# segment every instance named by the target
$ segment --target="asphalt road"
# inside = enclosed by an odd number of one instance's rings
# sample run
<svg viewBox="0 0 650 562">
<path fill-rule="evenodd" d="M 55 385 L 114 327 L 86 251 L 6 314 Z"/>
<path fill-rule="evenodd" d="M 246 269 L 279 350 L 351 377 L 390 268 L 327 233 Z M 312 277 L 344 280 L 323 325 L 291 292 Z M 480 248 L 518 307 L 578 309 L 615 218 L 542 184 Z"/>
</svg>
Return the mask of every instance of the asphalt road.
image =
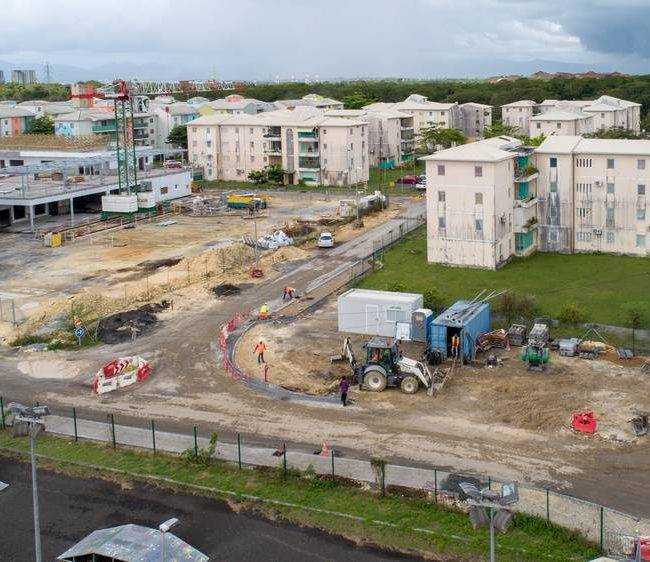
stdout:
<svg viewBox="0 0 650 562">
<path fill-rule="evenodd" d="M 264 561 L 383 561 L 405 559 L 368 548 L 360 548 L 347 541 L 316 531 L 308 530 L 282 523 L 267 521 L 245 513 L 234 513 L 224 501 L 163 490 L 140 484 L 124 489 L 118 484 L 98 479 L 82 479 L 40 469 L 38 475 L 43 552 L 43 559 L 50 562 L 93 530 L 131 523 L 154 527 L 170 517 L 178 517 L 182 522 L 173 533 L 209 556 L 211 560 Z M 0 479 L 11 486 L 0 494 L 0 517 L 3 522 L 0 543 L 0 559 L 4 562 L 30 562 L 34 560 L 30 464 L 0 458 Z"/>
</svg>

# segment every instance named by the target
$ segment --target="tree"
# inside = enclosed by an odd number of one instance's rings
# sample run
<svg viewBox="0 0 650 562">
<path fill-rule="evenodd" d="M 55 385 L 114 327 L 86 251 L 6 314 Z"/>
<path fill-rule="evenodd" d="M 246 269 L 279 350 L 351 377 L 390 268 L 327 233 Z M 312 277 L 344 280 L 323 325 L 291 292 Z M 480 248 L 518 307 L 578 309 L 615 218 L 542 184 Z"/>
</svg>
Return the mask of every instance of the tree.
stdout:
<svg viewBox="0 0 650 562">
<path fill-rule="evenodd" d="M 418 139 L 420 147 L 423 151 L 428 152 L 434 150 L 438 147 L 447 148 L 460 144 L 465 144 L 467 139 L 460 129 L 446 129 L 442 128 L 437 125 L 422 129 L 418 135 Z"/>
<path fill-rule="evenodd" d="M 166 142 L 172 145 L 172 146 L 187 149 L 188 147 L 188 142 L 187 125 L 177 125 L 172 128 L 166 140 Z"/>
<path fill-rule="evenodd" d="M 631 302 L 624 307 L 624 311 L 627 323 L 632 330 L 632 352 L 635 353 L 635 331 L 643 327 L 646 322 L 645 312 L 645 303 L 635 302 Z"/>
<path fill-rule="evenodd" d="M 536 310 L 536 304 L 533 297 L 526 295 L 522 295 L 512 292 L 506 292 L 501 296 L 500 309 L 501 313 L 505 316 L 508 326 L 513 320 L 522 319 L 526 319 L 532 317 Z"/>
<path fill-rule="evenodd" d="M 642 139 L 647 138 L 646 134 L 638 135 L 631 131 L 623 127 L 611 127 L 609 128 L 600 130 L 584 135 L 586 138 L 607 139 Z"/>
<path fill-rule="evenodd" d="M 587 314 L 584 308 L 576 303 L 566 303 L 561 309 L 559 315 L 559 319 L 562 323 L 575 326 L 575 325 L 583 323 L 587 320 Z"/>
<path fill-rule="evenodd" d="M 492 125 L 484 129 L 483 134 L 484 138 L 491 138 L 499 136 L 515 136 L 518 131 L 518 127 L 503 124 L 503 121 L 494 121 Z"/>
<path fill-rule="evenodd" d="M 54 123 L 52 119 L 49 116 L 43 115 L 32 120 L 29 125 L 26 131 L 27 134 L 35 134 L 54 135 L 55 132 Z"/>
<path fill-rule="evenodd" d="M 283 184 L 286 172 L 281 166 L 277 165 L 270 165 L 265 168 L 266 174 L 268 181 L 279 184 Z"/>
<path fill-rule="evenodd" d="M 367 95 L 361 91 L 356 91 L 350 95 L 342 97 L 342 101 L 346 109 L 360 109 L 365 106 L 378 101 L 376 98 Z"/>
<path fill-rule="evenodd" d="M 442 293 L 436 286 L 431 286 L 424 290 L 423 295 L 423 301 L 424 307 L 432 310 L 436 311 L 440 310 L 443 306 L 446 299 Z"/>
</svg>

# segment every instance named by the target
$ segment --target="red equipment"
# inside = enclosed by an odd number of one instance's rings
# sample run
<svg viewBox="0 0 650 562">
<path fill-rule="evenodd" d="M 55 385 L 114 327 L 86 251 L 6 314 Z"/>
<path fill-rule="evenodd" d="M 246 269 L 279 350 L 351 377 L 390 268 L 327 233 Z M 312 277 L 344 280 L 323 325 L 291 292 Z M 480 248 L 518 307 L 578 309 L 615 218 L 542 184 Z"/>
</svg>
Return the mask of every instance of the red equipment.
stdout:
<svg viewBox="0 0 650 562">
<path fill-rule="evenodd" d="M 573 414 L 572 425 L 573 430 L 584 433 L 588 433 L 592 434 L 596 432 L 597 426 L 597 422 L 594 416 L 593 412 L 582 412 Z"/>
</svg>

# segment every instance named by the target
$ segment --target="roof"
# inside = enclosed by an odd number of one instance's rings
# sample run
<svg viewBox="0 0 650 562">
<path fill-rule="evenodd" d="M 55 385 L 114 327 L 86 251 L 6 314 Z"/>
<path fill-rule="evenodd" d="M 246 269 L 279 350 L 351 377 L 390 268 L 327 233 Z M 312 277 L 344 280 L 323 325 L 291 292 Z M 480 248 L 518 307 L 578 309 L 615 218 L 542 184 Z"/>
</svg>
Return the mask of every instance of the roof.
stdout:
<svg viewBox="0 0 650 562">
<path fill-rule="evenodd" d="M 486 109 L 490 109 L 493 107 L 490 105 L 484 104 L 476 102 L 467 102 L 459 105 L 461 106 L 459 107 L 469 106 L 478 107 Z"/>
<path fill-rule="evenodd" d="M 382 117 L 388 119 L 397 119 L 412 118 L 412 115 L 391 109 L 336 109 L 334 110 L 327 110 L 322 114 L 329 117 L 339 117 L 360 118 L 371 116 Z"/>
<path fill-rule="evenodd" d="M 25 117 L 34 117 L 34 112 L 28 110 L 22 107 L 14 106 L 16 107 L 4 106 L 0 106 L 0 118 Z"/>
<path fill-rule="evenodd" d="M 544 140 L 540 146 L 535 149 L 535 153 L 566 154 L 570 154 L 581 140 L 581 136 L 549 136 Z"/>
<path fill-rule="evenodd" d="M 518 101 L 517 101 L 502 105 L 501 107 L 530 107 L 538 105 L 535 101 L 531 100 L 520 100 Z"/>
<path fill-rule="evenodd" d="M 398 303 L 398 302 L 409 303 L 423 299 L 421 294 L 397 292 L 388 291 L 353 288 L 341 294 L 338 298 L 351 298 L 364 300 L 367 299 L 376 299 Z"/>
<path fill-rule="evenodd" d="M 138 525 L 129 524 L 107 529 L 96 530 L 59 556 L 58 560 L 71 561 L 76 557 L 99 555 L 118 561 L 131 562 L 151 562 L 161 559 L 161 534 L 159 530 Z M 209 558 L 171 533 L 165 533 L 165 555 L 170 560 L 181 562 L 207 562 Z"/>
<path fill-rule="evenodd" d="M 522 147 L 524 145 L 517 139 L 512 137 L 500 136 L 458 146 L 440 151 L 428 156 L 421 158 L 421 160 L 429 161 L 464 161 L 487 162 L 497 162 L 511 158 L 518 154 L 511 149 Z"/>
<path fill-rule="evenodd" d="M 94 110 L 92 109 L 81 109 L 66 113 L 60 114 L 55 117 L 55 121 L 91 121 L 114 120 L 115 116 L 113 111 L 103 111 L 99 109 Z"/>
<path fill-rule="evenodd" d="M 251 105 L 259 105 L 261 106 L 266 105 L 270 106 L 272 105 L 253 98 L 242 98 L 238 96 L 230 96 L 210 102 L 206 104 L 214 109 L 222 109 L 229 110 L 244 109 Z"/>
<path fill-rule="evenodd" d="M 650 156 L 650 140 L 611 139 L 588 139 L 582 138 L 574 151 L 577 155 L 582 153 L 608 155 L 635 155 Z"/>
<path fill-rule="evenodd" d="M 192 126 L 201 125 L 247 125 L 271 127 L 276 126 L 308 127 L 331 126 L 355 126 L 367 124 L 364 120 L 342 117 L 330 117 L 313 107 L 299 107 L 292 110 L 286 109 L 260 113 L 255 115 L 243 114 L 224 114 L 206 115 L 190 122 Z"/>
<path fill-rule="evenodd" d="M 592 116 L 586 114 L 581 111 L 569 111 L 558 109 L 554 109 L 532 117 L 530 121 L 576 121 L 578 120 L 592 118 Z"/>
<path fill-rule="evenodd" d="M 299 99 L 293 99 L 277 100 L 274 104 L 277 108 L 288 107 L 308 106 L 317 107 L 325 107 L 335 105 L 344 105 L 341 101 L 326 97 L 321 96 L 317 94 L 308 94 Z"/>
<path fill-rule="evenodd" d="M 462 325 L 466 325 L 481 313 L 486 307 L 489 308 L 489 303 L 481 301 L 473 301 L 459 300 L 445 310 L 433 320 L 433 323 L 437 325 L 443 325 L 456 327 L 460 325 L 450 319 L 453 317 L 462 318 Z"/>
</svg>

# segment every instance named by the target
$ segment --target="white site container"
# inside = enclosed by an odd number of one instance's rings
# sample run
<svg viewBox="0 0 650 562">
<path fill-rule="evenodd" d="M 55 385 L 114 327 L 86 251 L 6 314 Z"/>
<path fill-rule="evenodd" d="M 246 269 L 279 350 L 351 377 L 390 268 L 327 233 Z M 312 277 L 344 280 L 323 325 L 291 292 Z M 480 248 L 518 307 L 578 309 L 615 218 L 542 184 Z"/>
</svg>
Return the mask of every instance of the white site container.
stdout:
<svg viewBox="0 0 650 562">
<path fill-rule="evenodd" d="M 338 309 L 338 328 L 340 332 L 345 332 L 394 338 L 396 335 L 397 323 L 410 322 L 414 311 L 423 307 L 423 296 L 419 294 L 359 289 L 350 289 L 338 297 L 337 305 Z"/>
<path fill-rule="evenodd" d="M 137 197 L 138 207 L 141 209 L 150 209 L 156 207 L 156 197 L 154 192 L 147 191 L 149 192 L 138 192 Z"/>
<path fill-rule="evenodd" d="M 137 212 L 138 208 L 138 196 L 134 194 L 132 195 L 108 195 L 102 196 L 102 212 L 129 213 Z"/>
</svg>

